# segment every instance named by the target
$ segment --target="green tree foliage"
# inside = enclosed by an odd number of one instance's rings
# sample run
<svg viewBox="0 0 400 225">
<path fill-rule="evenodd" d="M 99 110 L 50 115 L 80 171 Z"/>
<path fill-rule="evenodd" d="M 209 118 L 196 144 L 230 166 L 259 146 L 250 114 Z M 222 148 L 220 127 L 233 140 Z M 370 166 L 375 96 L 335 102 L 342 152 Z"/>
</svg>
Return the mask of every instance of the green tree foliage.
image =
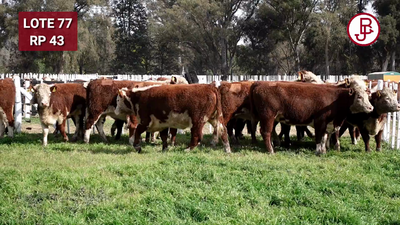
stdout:
<svg viewBox="0 0 400 225">
<path fill-rule="evenodd" d="M 147 25 L 148 21 L 145 7 L 137 0 L 116 0 L 113 4 L 113 14 L 115 21 L 115 31 L 114 40 L 116 44 L 116 56 L 113 65 L 114 65 L 113 70 L 119 73 L 131 73 L 144 74 L 149 73 L 150 57 L 150 42 Z"/>
</svg>

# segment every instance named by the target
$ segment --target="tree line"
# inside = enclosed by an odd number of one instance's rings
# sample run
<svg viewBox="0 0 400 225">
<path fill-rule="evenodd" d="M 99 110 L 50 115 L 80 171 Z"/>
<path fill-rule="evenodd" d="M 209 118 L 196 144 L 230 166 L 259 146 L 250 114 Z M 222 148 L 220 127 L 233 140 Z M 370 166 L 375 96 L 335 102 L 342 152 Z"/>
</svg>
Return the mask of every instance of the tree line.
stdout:
<svg viewBox="0 0 400 225">
<path fill-rule="evenodd" d="M 365 9 L 370 0 L 114 0 L 110 1 L 100 0 L 2 0 L 0 7 L 0 73 L 10 72 L 21 73 L 31 72 L 44 73 L 72 73 L 127 74 L 179 74 L 183 73 L 224 75 L 247 74 L 292 74 L 302 69 L 310 70 L 317 74 L 366 74 L 373 71 L 395 70 L 397 53 L 400 48 L 400 0 L 376 0 L 371 2 L 381 26 L 381 32 L 377 42 L 369 47 L 360 47 L 351 42 L 346 33 L 347 24 L 352 17 Z M 18 52 L 18 13 L 22 11 L 78 11 L 78 52 Z"/>
</svg>

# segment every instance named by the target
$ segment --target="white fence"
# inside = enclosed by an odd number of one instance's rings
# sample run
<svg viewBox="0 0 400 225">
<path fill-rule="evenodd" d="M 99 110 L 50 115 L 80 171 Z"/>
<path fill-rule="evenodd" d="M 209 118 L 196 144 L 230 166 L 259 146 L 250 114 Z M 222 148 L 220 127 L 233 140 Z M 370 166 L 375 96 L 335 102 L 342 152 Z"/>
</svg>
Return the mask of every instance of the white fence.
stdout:
<svg viewBox="0 0 400 225">
<path fill-rule="evenodd" d="M 160 77 L 168 77 L 173 75 L 137 75 L 130 74 L 120 75 L 110 75 L 88 74 L 50 74 L 28 73 L 23 73 L 19 74 L 0 74 L 0 79 L 5 79 L 3 78 L 10 77 L 19 76 L 23 80 L 31 79 L 44 80 L 70 81 L 75 80 L 87 80 L 87 81 L 100 78 L 101 77 L 107 77 L 118 80 L 135 80 L 140 81 L 151 80 L 155 80 Z M 270 81 L 293 81 L 298 79 L 298 75 L 230 75 L 227 80 L 232 82 L 236 81 L 251 80 L 259 81 L 257 80 Z M 200 83 L 210 83 L 214 81 L 220 81 L 221 77 L 220 75 L 197 75 Z M 336 82 L 344 79 L 350 77 L 349 75 L 334 75 L 324 76 L 318 75 L 323 81 L 328 76 L 328 81 L 332 82 Z M 367 79 L 367 76 L 359 76 L 363 79 Z M 175 76 L 182 76 L 180 75 L 174 75 Z"/>
<path fill-rule="evenodd" d="M 87 80 L 96 79 L 102 77 L 108 77 L 119 80 L 132 80 L 143 81 L 152 79 L 154 80 L 160 77 L 167 77 L 170 75 L 116 75 L 80 74 L 42 74 L 29 73 L 25 74 L 0 74 L 0 80 L 9 77 L 13 78 L 16 88 L 15 117 L 15 131 L 19 133 L 21 132 L 22 118 L 22 113 L 24 110 L 24 117 L 29 120 L 31 111 L 30 101 L 32 97 L 26 90 L 30 86 L 29 79 L 36 79 L 43 80 L 44 78 L 48 78 L 59 81 L 82 80 Z M 387 121 L 384 126 L 383 136 L 383 140 L 389 144 L 393 148 L 400 149 L 400 112 L 388 113 Z M 298 76 L 292 75 L 239 75 L 237 76 L 229 76 L 228 81 L 256 80 L 273 81 L 293 81 L 298 79 Z M 210 83 L 214 81 L 220 81 L 220 75 L 198 75 L 199 83 Z M 378 83 L 378 89 L 381 89 L 385 86 L 395 90 L 399 89 L 396 83 L 393 87 L 392 83 L 384 82 L 381 79 Z M 350 75 L 344 75 L 336 76 L 330 75 L 327 80 L 331 82 L 336 82 L 344 79 L 350 77 Z M 25 103 L 26 103 L 22 109 L 22 94 L 24 97 Z M 21 87 L 21 79 L 25 80 L 24 87 Z M 361 79 L 367 79 L 367 76 L 360 76 Z M 69 122 L 68 124 L 68 134 L 69 132 Z"/>
</svg>

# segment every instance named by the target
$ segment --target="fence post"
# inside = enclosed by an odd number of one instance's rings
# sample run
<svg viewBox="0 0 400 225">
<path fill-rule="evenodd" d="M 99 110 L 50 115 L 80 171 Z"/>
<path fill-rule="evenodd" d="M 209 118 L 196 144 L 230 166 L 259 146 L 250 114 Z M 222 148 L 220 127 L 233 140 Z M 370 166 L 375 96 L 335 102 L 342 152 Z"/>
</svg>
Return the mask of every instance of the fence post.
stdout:
<svg viewBox="0 0 400 225">
<path fill-rule="evenodd" d="M 30 122 L 31 108 L 31 104 L 29 99 L 26 95 L 25 97 L 24 112 L 24 117 L 26 121 Z M 25 80 L 24 83 L 24 88 L 27 90 L 28 89 L 30 85 L 30 81 L 29 80 Z"/>
<path fill-rule="evenodd" d="M 15 105 L 14 112 L 15 110 L 14 119 L 14 129 L 17 133 L 21 133 L 22 113 L 21 92 L 20 91 L 20 78 L 17 74 L 15 77 L 14 75 L 14 82 L 16 94 L 15 97 Z"/>
</svg>

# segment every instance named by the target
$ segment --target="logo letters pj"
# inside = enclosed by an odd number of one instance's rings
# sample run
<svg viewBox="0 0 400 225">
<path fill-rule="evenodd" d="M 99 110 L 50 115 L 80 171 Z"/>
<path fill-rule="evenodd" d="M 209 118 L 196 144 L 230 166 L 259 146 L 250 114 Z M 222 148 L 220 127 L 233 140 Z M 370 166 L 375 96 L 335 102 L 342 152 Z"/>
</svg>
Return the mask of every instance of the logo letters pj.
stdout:
<svg viewBox="0 0 400 225">
<path fill-rule="evenodd" d="M 355 34 L 357 40 L 359 41 L 363 41 L 365 40 L 367 35 L 372 33 L 373 32 L 371 24 L 372 24 L 372 20 L 369 18 L 360 18 L 360 34 Z M 363 24 L 363 21 L 369 21 L 365 24 Z M 360 38 L 358 37 L 362 35 L 364 35 L 363 38 Z M 368 30 L 367 28 L 369 28 L 369 32 Z"/>
</svg>

